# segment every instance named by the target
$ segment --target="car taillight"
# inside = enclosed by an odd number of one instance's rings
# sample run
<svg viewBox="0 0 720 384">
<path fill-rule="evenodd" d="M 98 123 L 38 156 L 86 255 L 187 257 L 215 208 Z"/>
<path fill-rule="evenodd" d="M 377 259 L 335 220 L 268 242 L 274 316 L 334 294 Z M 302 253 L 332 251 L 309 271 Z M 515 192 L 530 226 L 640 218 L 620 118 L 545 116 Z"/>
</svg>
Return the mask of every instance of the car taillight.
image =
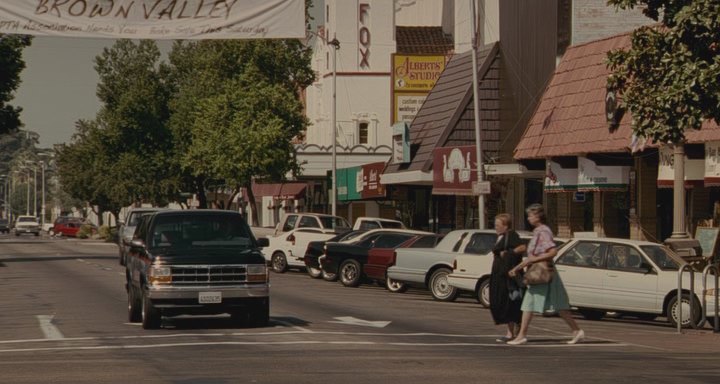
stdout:
<svg viewBox="0 0 720 384">
<path fill-rule="evenodd" d="M 292 245 L 295 245 L 295 239 L 296 241 L 294 234 L 290 234 L 286 239 L 288 241 L 292 243 Z"/>
</svg>

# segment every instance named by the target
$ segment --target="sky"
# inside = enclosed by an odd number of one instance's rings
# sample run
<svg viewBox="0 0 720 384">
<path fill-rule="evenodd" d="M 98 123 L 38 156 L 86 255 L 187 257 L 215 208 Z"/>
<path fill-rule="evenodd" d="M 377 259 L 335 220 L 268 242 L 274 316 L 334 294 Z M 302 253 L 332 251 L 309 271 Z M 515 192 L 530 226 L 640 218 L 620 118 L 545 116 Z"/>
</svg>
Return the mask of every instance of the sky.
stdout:
<svg viewBox="0 0 720 384">
<path fill-rule="evenodd" d="M 69 142 L 75 130 L 75 122 L 81 119 L 93 119 L 100 108 L 100 103 L 96 95 L 98 76 L 94 68 L 94 58 L 102 52 L 104 47 L 111 47 L 115 40 L 110 39 L 64 38 L 58 37 L 35 37 L 31 45 L 22 52 L 27 67 L 21 74 L 22 82 L 10 104 L 22 107 L 21 121 L 26 125 L 23 129 L 40 133 L 40 147 L 49 147 L 53 145 Z M 315 20 L 321 19 L 319 16 L 323 9 L 324 0 L 314 0 L 315 5 L 311 12 Z M 158 41 L 161 50 L 168 52 L 172 44 L 172 41 Z"/>
</svg>

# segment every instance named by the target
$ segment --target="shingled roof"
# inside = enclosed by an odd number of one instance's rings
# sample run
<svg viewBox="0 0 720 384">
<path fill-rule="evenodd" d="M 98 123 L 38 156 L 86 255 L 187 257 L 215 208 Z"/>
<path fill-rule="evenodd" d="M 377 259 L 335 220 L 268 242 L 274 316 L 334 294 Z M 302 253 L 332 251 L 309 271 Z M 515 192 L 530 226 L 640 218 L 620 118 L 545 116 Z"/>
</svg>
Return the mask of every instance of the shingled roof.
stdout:
<svg viewBox="0 0 720 384">
<path fill-rule="evenodd" d="M 454 49 L 454 43 L 451 35 L 445 33 L 440 26 L 398 26 L 396 29 L 396 54 L 427 54 L 444 55 Z"/>
<path fill-rule="evenodd" d="M 605 104 L 607 77 L 610 73 L 605 63 L 607 52 L 620 48 L 629 48 L 631 43 L 630 34 L 628 33 L 571 47 L 566 52 L 556 70 L 527 128 L 515 150 L 514 158 L 520 159 L 545 158 L 607 152 L 629 152 L 632 137 L 631 118 L 630 113 L 625 113 L 617 129 L 610 130 L 605 116 Z M 700 131 L 690 130 L 686 132 L 686 138 L 690 144 L 720 139 L 720 127 L 712 120 L 704 124 Z"/>
<path fill-rule="evenodd" d="M 410 125 L 410 142 L 412 149 L 413 155 L 409 164 L 389 164 L 384 174 L 408 171 L 428 171 L 432 169 L 432 151 L 437 147 L 443 147 L 449 139 L 454 128 L 472 99 L 472 50 L 464 53 L 453 56 Z M 494 59 L 498 52 L 499 44 L 485 46 L 478 50 L 478 71 L 480 80 L 493 63 Z M 475 145 L 474 133 L 465 138 L 466 143 L 453 140 L 453 145 Z"/>
</svg>

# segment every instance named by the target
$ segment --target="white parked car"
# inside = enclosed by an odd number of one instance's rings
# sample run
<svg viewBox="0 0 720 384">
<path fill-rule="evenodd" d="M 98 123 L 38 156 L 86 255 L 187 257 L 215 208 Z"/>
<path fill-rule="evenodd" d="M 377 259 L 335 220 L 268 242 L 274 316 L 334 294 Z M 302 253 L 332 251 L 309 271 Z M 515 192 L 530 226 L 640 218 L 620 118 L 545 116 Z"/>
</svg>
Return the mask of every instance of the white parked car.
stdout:
<svg viewBox="0 0 720 384">
<path fill-rule="evenodd" d="M 587 319 L 600 319 L 609 311 L 637 317 L 644 320 L 651 320 L 659 316 L 667 316 L 668 320 L 673 326 L 677 326 L 679 301 L 677 296 L 679 267 L 685 262 L 671 250 L 660 244 L 633 240 L 609 238 L 577 238 L 572 240 L 561 249 L 555 260 L 556 270 L 560 275 L 567 290 L 571 304 Z M 701 321 L 700 299 L 704 293 L 702 289 L 701 273 L 695 272 L 695 297 L 690 297 L 689 291 L 682 296 L 682 326 L 690 326 L 690 299 L 695 309 L 691 319 L 697 324 Z M 714 301 L 708 296 L 707 317 L 714 316 Z M 686 271 L 684 278 L 684 288 L 690 288 L 690 272 Z"/>
<path fill-rule="evenodd" d="M 304 257 L 308 244 L 312 241 L 325 241 L 337 235 L 336 233 L 318 228 L 297 228 L 273 237 L 268 237 L 269 242 L 269 246 L 262 250 L 265 257 L 274 272 L 281 273 L 292 267 L 305 268 Z"/>
<path fill-rule="evenodd" d="M 454 258 L 461 254 L 466 254 L 482 258 L 490 251 L 496 242 L 497 236 L 494 230 L 477 230 L 468 229 L 451 231 L 439 242 L 435 248 L 411 248 L 397 249 L 395 265 L 388 268 L 387 274 L 390 283 L 400 288 L 404 285 L 427 287 L 431 292 L 434 298 L 441 301 L 454 301 L 458 294 L 458 289 L 448 284 L 448 276 L 452 271 Z M 395 292 L 401 292 L 403 289 L 394 289 Z"/>
<path fill-rule="evenodd" d="M 22 216 L 18 216 L 14 224 L 14 232 L 16 236 L 20 236 L 22 234 L 34 234 L 35 236 L 39 236 L 41 230 L 41 226 L 38 220 L 35 216 L 28 216 L 24 215 Z"/>
<path fill-rule="evenodd" d="M 448 277 L 448 283 L 452 286 L 462 291 L 468 291 L 474 293 L 479 303 L 485 307 L 489 307 L 489 283 L 493 260 L 493 253 L 490 251 L 480 257 L 474 254 L 458 254 L 453 263 L 453 271 Z M 517 231 L 522 241 L 526 244 L 531 240 L 532 233 L 524 231 Z M 555 242 L 559 246 L 567 242 L 567 239 L 563 239 L 555 238 Z"/>
<path fill-rule="evenodd" d="M 361 230 L 384 229 L 406 229 L 405 225 L 401 221 L 381 218 L 373 217 L 358 217 L 355 221 L 353 228 L 353 230 Z"/>
</svg>

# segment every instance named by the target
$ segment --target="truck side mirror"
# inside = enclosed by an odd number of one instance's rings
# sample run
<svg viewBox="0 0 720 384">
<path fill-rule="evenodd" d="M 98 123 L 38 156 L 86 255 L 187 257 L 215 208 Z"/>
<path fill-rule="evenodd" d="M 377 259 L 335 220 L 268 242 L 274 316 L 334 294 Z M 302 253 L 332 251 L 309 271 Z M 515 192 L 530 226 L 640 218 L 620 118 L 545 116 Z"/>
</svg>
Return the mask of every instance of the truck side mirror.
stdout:
<svg viewBox="0 0 720 384">
<path fill-rule="evenodd" d="M 132 249 L 143 249 L 145 248 L 145 244 L 143 240 L 139 239 L 133 239 L 132 241 L 131 239 L 130 245 Z"/>
</svg>

